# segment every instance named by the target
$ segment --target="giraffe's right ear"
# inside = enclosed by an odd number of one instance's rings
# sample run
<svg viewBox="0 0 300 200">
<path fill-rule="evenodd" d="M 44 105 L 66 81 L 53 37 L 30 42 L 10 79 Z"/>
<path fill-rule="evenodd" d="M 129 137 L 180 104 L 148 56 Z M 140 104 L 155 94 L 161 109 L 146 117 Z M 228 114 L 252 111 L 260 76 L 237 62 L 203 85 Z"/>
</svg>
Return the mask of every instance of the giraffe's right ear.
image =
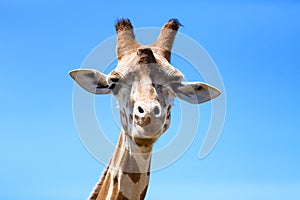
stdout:
<svg viewBox="0 0 300 200">
<path fill-rule="evenodd" d="M 96 70 L 92 69 L 76 69 L 78 70 L 73 70 L 69 72 L 70 76 L 84 89 L 94 94 L 107 94 L 111 92 L 111 90 L 107 81 L 107 75 L 104 74 Z"/>
</svg>

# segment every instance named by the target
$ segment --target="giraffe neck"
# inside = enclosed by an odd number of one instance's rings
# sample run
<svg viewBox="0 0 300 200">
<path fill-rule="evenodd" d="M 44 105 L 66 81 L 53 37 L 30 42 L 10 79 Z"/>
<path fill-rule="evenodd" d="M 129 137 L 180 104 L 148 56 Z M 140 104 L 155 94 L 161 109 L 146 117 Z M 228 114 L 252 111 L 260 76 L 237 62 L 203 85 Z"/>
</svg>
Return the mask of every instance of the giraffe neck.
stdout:
<svg viewBox="0 0 300 200">
<path fill-rule="evenodd" d="M 120 137 L 115 151 L 113 156 L 102 177 L 89 198 L 91 200 L 130 200 L 134 199 L 139 200 L 144 200 L 147 190 L 150 176 L 150 168 L 152 145 L 146 146 L 140 146 L 136 143 L 132 141 L 131 137 L 123 131 L 121 131 Z"/>
</svg>

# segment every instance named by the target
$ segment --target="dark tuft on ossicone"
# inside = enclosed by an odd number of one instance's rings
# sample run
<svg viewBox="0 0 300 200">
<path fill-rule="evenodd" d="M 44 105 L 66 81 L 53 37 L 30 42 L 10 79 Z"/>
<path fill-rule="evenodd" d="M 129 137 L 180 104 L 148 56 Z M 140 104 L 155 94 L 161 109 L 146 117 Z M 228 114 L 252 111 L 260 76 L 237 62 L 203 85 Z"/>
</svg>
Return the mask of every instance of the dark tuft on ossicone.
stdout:
<svg viewBox="0 0 300 200">
<path fill-rule="evenodd" d="M 179 21 L 177 18 L 173 18 L 168 21 L 170 22 L 172 21 L 178 24 L 179 26 L 183 26 Z"/>
<path fill-rule="evenodd" d="M 129 19 L 121 18 L 120 20 L 119 18 L 115 24 L 116 33 L 117 32 L 124 31 L 133 29 L 133 27 Z"/>
<path fill-rule="evenodd" d="M 171 18 L 173 19 L 170 19 L 166 25 L 163 27 L 166 28 L 171 29 L 176 31 L 178 30 L 180 26 L 184 26 L 179 22 L 179 20 L 175 18 Z"/>
</svg>

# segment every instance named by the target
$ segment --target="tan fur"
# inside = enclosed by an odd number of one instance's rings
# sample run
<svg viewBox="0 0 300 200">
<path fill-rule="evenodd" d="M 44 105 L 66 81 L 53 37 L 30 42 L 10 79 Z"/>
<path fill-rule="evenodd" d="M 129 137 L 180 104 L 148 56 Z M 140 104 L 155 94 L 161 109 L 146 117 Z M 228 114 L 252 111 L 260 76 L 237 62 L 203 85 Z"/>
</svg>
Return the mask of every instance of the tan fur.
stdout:
<svg viewBox="0 0 300 200">
<path fill-rule="evenodd" d="M 178 80 L 181 80 L 182 75 L 173 67 L 168 64 L 170 60 L 170 53 L 176 32 L 179 27 L 178 21 L 171 20 L 163 27 L 157 41 L 152 45 L 145 47 L 136 42 L 134 37 L 133 28 L 130 21 L 123 19 L 116 23 L 117 41 L 117 47 L 116 47 L 119 63 L 117 68 L 111 72 L 109 82 L 114 82 L 115 84 L 127 82 L 137 84 L 132 86 L 135 92 L 134 96 L 126 97 L 128 94 L 124 93 L 114 86 L 114 93 L 119 100 L 120 111 L 122 126 L 124 131 L 121 132 L 117 147 L 108 167 L 99 183 L 96 187 L 90 198 L 92 200 L 97 200 L 104 199 L 108 200 L 133 199 L 144 199 L 147 191 L 150 172 L 151 149 L 154 143 L 161 134 L 168 128 L 170 119 L 170 110 L 173 96 L 167 89 L 161 86 L 165 81 L 169 81 L 169 77 L 179 77 Z M 164 106 L 164 110 L 156 109 L 161 112 L 162 120 L 161 130 L 156 137 L 150 138 L 136 137 L 129 132 L 132 127 L 132 122 L 144 127 L 150 126 L 152 120 L 150 114 L 133 117 L 133 112 L 127 109 L 130 107 L 130 98 L 139 102 L 149 102 L 148 106 L 153 102 L 158 102 Z M 165 73 L 166 77 L 160 77 Z M 119 99 L 124 99 L 124 102 Z M 164 68 L 161 66 L 168 66 Z"/>
<path fill-rule="evenodd" d="M 171 51 L 176 34 L 181 24 L 176 20 L 172 19 L 168 22 L 168 23 L 164 25 L 156 42 L 152 45 L 150 46 L 156 48 L 161 55 L 163 56 L 170 62 Z"/>
<path fill-rule="evenodd" d="M 101 187 L 96 187 L 94 192 L 89 199 L 92 200 L 96 199 L 97 200 L 106 199 L 109 194 L 110 196 L 109 200 L 132 199 L 140 199 L 141 194 L 144 197 L 145 189 L 148 185 L 152 146 L 148 146 L 140 147 L 133 142 L 129 136 L 122 132 L 120 136 L 116 150 L 110 162 L 110 165 L 106 172 L 97 186 L 101 185 Z M 124 147 L 124 143 L 127 139 L 133 147 L 131 148 L 132 150 L 142 148 L 144 156 L 135 152 L 130 153 L 128 149 Z M 130 189 L 132 185 L 136 185 L 134 188 Z M 127 138 L 126 140 L 123 138 Z"/>
<path fill-rule="evenodd" d="M 82 69 L 70 71 L 70 76 L 83 88 L 89 92 L 96 94 L 112 94 L 117 98 L 119 107 L 122 126 L 121 132 L 117 146 L 108 166 L 104 172 L 102 177 L 90 196 L 89 200 L 141 200 L 145 198 L 150 176 L 150 166 L 152 149 L 153 145 L 162 134 L 164 134 L 170 125 L 171 109 L 175 96 L 191 103 L 201 103 L 217 97 L 220 93 L 217 89 L 203 83 L 189 83 L 183 82 L 183 74 L 170 64 L 170 60 L 171 52 L 175 36 L 181 24 L 176 19 L 172 19 L 163 26 L 157 39 L 153 44 L 146 46 L 139 44 L 135 39 L 133 28 L 130 21 L 126 19 L 122 19 L 117 22 L 115 26 L 117 34 L 117 44 L 116 49 L 118 60 L 118 65 L 110 74 L 106 75 L 94 69 Z"/>
<path fill-rule="evenodd" d="M 107 175 L 108 170 L 109 166 L 110 165 L 108 165 L 105 170 L 101 178 L 99 183 L 95 186 L 94 190 L 90 195 L 89 200 L 96 200 L 98 196 L 104 182 Z"/>
<path fill-rule="evenodd" d="M 87 87 L 89 91 L 93 91 L 93 77 L 100 77 L 106 80 L 101 80 L 96 87 L 97 94 L 106 93 L 110 92 L 118 99 L 122 128 L 117 146 L 108 166 L 99 182 L 96 186 L 89 199 L 92 200 L 144 200 L 147 191 L 150 175 L 150 166 L 152 149 L 155 142 L 168 128 L 170 123 L 172 103 L 175 97 L 175 92 L 181 84 L 183 77 L 180 71 L 173 67 L 170 62 L 171 51 L 176 34 L 181 24 L 176 19 L 172 19 L 164 25 L 157 39 L 153 44 L 146 46 L 139 44 L 135 39 L 132 26 L 130 21 L 126 19 L 122 19 L 117 22 L 115 26 L 117 34 L 117 44 L 116 49 L 118 60 L 118 66 L 106 78 L 102 73 L 84 71 L 83 75 L 87 74 L 86 80 L 92 84 Z M 173 85 L 178 86 L 174 89 L 169 88 Z M 74 78 L 78 74 L 72 74 Z"/>
<path fill-rule="evenodd" d="M 120 60 L 124 55 L 129 53 L 129 52 L 133 51 L 141 45 L 135 41 L 135 37 L 133 32 L 133 28 L 131 24 L 130 20 L 126 19 L 121 19 L 115 24 L 117 35 L 117 48 L 118 59 Z"/>
</svg>

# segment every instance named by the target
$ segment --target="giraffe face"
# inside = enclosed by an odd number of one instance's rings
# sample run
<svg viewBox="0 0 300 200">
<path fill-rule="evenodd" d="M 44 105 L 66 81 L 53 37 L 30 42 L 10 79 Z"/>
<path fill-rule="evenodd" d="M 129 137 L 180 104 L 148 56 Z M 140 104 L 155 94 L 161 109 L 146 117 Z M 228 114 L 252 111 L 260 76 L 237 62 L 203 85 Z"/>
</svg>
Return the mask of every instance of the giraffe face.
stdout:
<svg viewBox="0 0 300 200">
<path fill-rule="evenodd" d="M 134 37 L 133 28 L 129 20 L 122 19 L 116 24 L 117 38 L 117 45 L 118 65 L 110 74 L 106 75 L 96 70 L 88 69 L 84 69 L 74 70 L 70 72 L 71 77 L 83 88 L 88 91 L 95 94 L 113 94 L 118 100 L 121 116 L 121 120 L 123 128 L 126 134 L 130 135 L 137 142 L 155 142 L 158 137 L 168 129 L 170 121 L 170 112 L 174 98 L 177 97 L 190 103 L 199 104 L 217 97 L 221 93 L 212 86 L 199 82 L 183 82 L 183 77 L 182 73 L 170 64 L 170 53 L 175 36 L 180 24 L 177 19 L 172 19 L 163 27 L 159 36 L 156 42 L 148 46 L 144 46 L 135 41 Z"/>
<path fill-rule="evenodd" d="M 139 140 L 140 139 L 144 140 L 155 141 L 160 135 L 166 131 L 169 126 L 170 120 L 170 112 L 175 95 L 171 87 L 172 84 L 176 83 L 180 83 L 183 77 L 181 73 L 176 69 L 170 66 L 166 60 L 159 60 L 155 53 L 149 48 L 140 48 L 129 58 L 130 62 L 120 62 L 118 67 L 109 74 L 108 85 L 113 85 L 112 93 L 115 95 L 118 100 L 121 116 L 122 125 L 125 132 L 135 139 Z"/>
<path fill-rule="evenodd" d="M 170 113 L 174 98 L 178 97 L 191 103 L 201 103 L 209 100 L 219 95 L 218 90 L 206 84 L 198 82 L 194 83 L 190 83 L 182 82 L 183 76 L 181 72 L 172 66 L 167 60 L 156 53 L 155 49 L 147 48 L 142 47 L 131 54 L 123 58 L 115 69 L 110 74 L 105 75 L 96 70 L 84 69 L 70 71 L 70 74 L 79 85 L 88 91 L 95 94 L 113 94 L 117 99 L 119 104 L 122 127 L 127 134 L 137 141 L 142 142 L 155 142 L 159 136 L 168 129 L 170 121 Z"/>
</svg>

